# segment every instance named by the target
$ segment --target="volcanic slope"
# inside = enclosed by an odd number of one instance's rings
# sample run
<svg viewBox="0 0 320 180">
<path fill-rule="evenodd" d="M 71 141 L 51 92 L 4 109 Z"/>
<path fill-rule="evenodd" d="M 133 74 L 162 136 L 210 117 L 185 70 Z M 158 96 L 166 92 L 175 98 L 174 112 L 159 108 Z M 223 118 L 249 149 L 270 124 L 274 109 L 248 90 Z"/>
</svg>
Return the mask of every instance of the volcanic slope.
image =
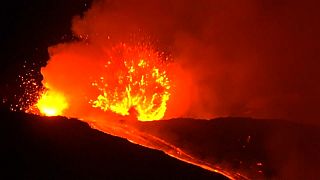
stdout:
<svg viewBox="0 0 320 180">
<path fill-rule="evenodd" d="M 208 120 L 184 119 L 177 119 L 139 123 L 140 131 L 148 133 L 164 140 L 169 143 L 174 145 L 190 155 L 209 164 L 213 167 L 217 167 L 231 174 L 239 174 L 250 179 L 319 179 L 320 165 L 320 127 L 311 125 L 294 123 L 289 121 L 272 119 L 259 119 L 245 118 L 227 117 Z"/>
<path fill-rule="evenodd" d="M 146 148 L 131 143 L 124 139 L 112 136 L 90 128 L 86 123 L 73 119 L 69 119 L 62 117 L 43 117 L 21 113 L 7 111 L 2 109 L 1 112 L 1 162 L 2 166 L 0 175 L 0 179 L 108 179 L 220 179 L 228 179 L 223 176 L 180 161 L 166 155 L 162 152 Z"/>
</svg>

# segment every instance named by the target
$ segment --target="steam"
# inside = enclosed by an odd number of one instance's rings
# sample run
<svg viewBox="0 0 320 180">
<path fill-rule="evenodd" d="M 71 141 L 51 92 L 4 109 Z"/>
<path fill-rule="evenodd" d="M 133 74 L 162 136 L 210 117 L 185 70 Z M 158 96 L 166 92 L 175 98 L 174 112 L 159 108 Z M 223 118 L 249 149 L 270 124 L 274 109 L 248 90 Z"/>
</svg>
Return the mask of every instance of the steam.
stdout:
<svg viewBox="0 0 320 180">
<path fill-rule="evenodd" d="M 50 60 L 47 67 L 43 69 L 44 78 L 53 83 L 56 88 L 67 85 L 59 83 L 59 78 L 68 78 L 69 88 L 66 93 L 78 94 L 86 99 L 71 99 L 81 107 L 91 98 L 84 95 L 92 91 L 79 85 L 84 83 L 90 84 L 104 64 L 103 48 L 107 48 L 118 42 L 149 40 L 159 49 L 171 55 L 176 65 L 175 78 L 176 86 L 172 96 L 168 103 L 168 111 L 165 118 L 179 117 L 210 118 L 221 116 L 248 116 L 268 118 L 275 118 L 298 119 L 302 117 L 318 117 L 316 109 L 320 98 L 318 93 L 320 89 L 316 63 L 319 58 L 316 47 L 319 36 L 313 36 L 308 32 L 320 30 L 312 13 L 317 9 L 293 1 L 265 2 L 259 2 L 251 0 L 239 1 L 233 0 L 228 2 L 207 0 L 193 1 L 177 0 L 173 1 L 165 0 L 148 1 L 144 0 L 120 0 L 115 1 L 101 0 L 94 2 L 89 10 L 81 17 L 74 17 L 72 30 L 81 40 L 76 42 L 58 45 L 50 48 Z M 302 15 L 298 9 L 309 8 L 309 14 Z M 80 63 L 85 64 L 84 68 L 76 69 L 69 69 Z M 47 73 L 56 68 L 60 74 Z"/>
</svg>

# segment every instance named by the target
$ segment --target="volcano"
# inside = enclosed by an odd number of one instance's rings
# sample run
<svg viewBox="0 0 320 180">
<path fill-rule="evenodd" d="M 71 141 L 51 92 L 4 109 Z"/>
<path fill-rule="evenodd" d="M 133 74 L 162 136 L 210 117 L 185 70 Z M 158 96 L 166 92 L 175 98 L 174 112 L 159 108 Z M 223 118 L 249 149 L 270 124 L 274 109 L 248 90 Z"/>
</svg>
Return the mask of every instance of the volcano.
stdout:
<svg viewBox="0 0 320 180">
<path fill-rule="evenodd" d="M 314 0 L 301 1 L 295 0 L 267 1 L 171 0 L 65 0 L 27 1 L 3 1 L 0 10 L 1 25 L 0 32 L 0 87 L 1 147 L 1 179 L 216 179 L 319 179 L 320 143 L 320 132 L 318 107 L 320 102 L 319 45 L 320 40 L 319 3 Z"/>
</svg>

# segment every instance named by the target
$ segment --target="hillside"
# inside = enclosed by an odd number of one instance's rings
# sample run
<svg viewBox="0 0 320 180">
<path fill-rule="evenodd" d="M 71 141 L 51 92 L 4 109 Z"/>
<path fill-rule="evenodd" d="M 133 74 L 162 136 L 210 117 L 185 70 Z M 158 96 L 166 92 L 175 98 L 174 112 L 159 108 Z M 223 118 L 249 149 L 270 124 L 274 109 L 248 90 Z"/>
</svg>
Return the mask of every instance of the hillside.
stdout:
<svg viewBox="0 0 320 180">
<path fill-rule="evenodd" d="M 1 158 L 2 166 L 0 175 L 2 179 L 104 179 L 208 179 L 227 179 L 221 175 L 210 172 L 167 156 L 162 152 L 142 147 L 131 143 L 124 139 L 105 134 L 99 131 L 90 128 L 86 123 L 73 119 L 69 119 L 62 117 L 55 117 L 49 118 L 1 110 L 1 132 L 2 136 L 1 153 Z"/>
</svg>

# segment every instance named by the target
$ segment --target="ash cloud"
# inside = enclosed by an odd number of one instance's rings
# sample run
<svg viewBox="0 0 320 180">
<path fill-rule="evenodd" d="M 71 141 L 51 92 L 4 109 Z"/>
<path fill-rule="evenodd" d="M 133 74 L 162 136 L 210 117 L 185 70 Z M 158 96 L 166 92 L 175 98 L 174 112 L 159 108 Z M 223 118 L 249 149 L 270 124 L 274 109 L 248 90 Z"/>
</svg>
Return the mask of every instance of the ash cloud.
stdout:
<svg viewBox="0 0 320 180">
<path fill-rule="evenodd" d="M 200 118 L 211 118 L 219 116 L 248 116 L 268 118 L 278 118 L 291 119 L 308 123 L 317 123 L 316 119 L 320 117 L 317 111 L 318 104 L 320 100 L 320 76 L 317 70 L 320 64 L 319 49 L 319 35 L 320 29 L 318 21 L 317 2 L 310 1 L 306 2 L 284 0 L 276 1 L 255 1 L 251 0 L 237 1 L 222 1 L 202 0 L 196 1 L 174 0 L 157 0 L 153 1 L 141 0 L 96 0 L 83 17 L 74 17 L 72 29 L 75 34 L 90 42 L 92 50 L 96 46 L 132 39 L 139 38 L 137 34 L 148 34 L 158 48 L 171 53 L 174 60 L 181 67 L 180 71 L 189 74 L 178 82 L 179 86 L 176 91 L 179 97 L 168 103 L 169 116 L 182 116 Z M 181 105 L 180 113 L 170 113 L 170 108 L 178 109 Z"/>
</svg>

